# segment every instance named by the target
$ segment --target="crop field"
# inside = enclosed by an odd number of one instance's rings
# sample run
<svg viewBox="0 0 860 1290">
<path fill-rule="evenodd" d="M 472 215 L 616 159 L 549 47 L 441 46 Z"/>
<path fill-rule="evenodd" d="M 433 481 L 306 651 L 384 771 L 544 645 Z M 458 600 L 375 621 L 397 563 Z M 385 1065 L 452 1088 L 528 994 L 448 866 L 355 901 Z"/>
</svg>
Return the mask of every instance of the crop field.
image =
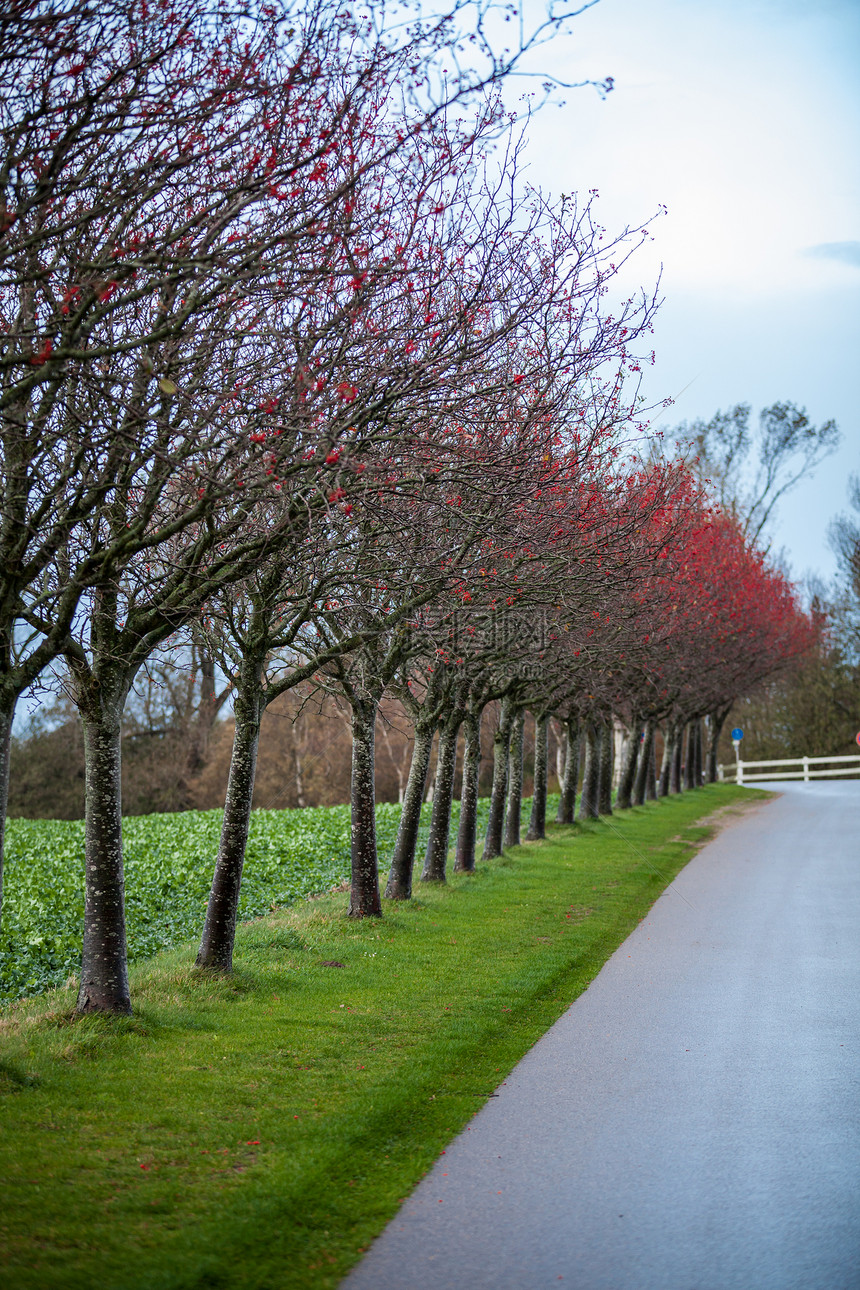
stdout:
<svg viewBox="0 0 860 1290">
<path fill-rule="evenodd" d="M 13 819 L 7 824 L 2 923 L 0 927 L 0 1005 L 63 984 L 79 967 L 82 943 L 84 888 L 84 822 Z M 221 825 L 221 810 L 129 817 L 123 823 L 129 961 L 136 962 L 198 935 L 202 928 Z M 238 917 L 243 920 L 255 918 L 308 896 L 332 890 L 348 879 L 350 870 L 350 807 L 343 805 L 331 807 L 253 811 Z M 376 807 L 380 867 L 385 870 L 394 845 L 401 807 L 385 802 Z M 429 802 L 423 807 L 417 866 L 423 856 L 431 810 Z M 452 803 L 452 840 L 459 822 L 459 802 Z M 485 822 L 488 802 L 480 803 L 479 830 Z"/>
</svg>

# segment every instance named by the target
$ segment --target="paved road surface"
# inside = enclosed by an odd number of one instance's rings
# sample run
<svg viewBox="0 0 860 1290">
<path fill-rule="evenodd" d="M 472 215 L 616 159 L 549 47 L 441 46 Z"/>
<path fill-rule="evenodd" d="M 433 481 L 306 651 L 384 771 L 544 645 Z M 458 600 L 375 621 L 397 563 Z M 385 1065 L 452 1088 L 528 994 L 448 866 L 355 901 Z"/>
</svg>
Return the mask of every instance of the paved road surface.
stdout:
<svg viewBox="0 0 860 1290">
<path fill-rule="evenodd" d="M 527 1056 L 413 1194 L 344 1285 L 344 1290 L 678 1290 L 857 1290 L 860 1285 L 860 1107 L 857 1096 L 860 1007 L 860 782 L 773 784 L 784 796 L 744 816 L 699 853 L 581 997 Z"/>
</svg>

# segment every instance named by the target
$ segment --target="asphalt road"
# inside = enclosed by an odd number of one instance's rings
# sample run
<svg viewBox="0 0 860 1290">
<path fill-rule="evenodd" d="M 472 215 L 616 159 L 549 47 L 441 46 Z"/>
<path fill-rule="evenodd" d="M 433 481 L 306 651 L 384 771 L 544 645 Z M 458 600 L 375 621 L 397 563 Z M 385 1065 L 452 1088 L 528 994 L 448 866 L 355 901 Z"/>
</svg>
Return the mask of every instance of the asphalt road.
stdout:
<svg viewBox="0 0 860 1290">
<path fill-rule="evenodd" d="M 858 1096 L 858 1031 L 860 1027 L 860 782 L 773 784 L 784 796 L 739 818 L 695 857 L 584 993 L 521 1062 L 463 1134 L 448 1149 L 344 1284 L 345 1290 L 695 1290 L 857 1290 L 860 1285 L 860 1100 Z"/>
</svg>

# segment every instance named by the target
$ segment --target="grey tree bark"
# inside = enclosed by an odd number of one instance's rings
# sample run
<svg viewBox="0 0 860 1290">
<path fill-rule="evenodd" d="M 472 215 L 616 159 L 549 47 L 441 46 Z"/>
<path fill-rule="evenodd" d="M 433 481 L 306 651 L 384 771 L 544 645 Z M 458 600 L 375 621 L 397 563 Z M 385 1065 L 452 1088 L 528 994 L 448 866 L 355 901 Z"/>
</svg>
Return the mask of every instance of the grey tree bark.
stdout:
<svg viewBox="0 0 860 1290">
<path fill-rule="evenodd" d="M 575 804 L 579 770 L 580 723 L 577 716 L 569 716 L 566 720 L 566 750 L 562 776 L 560 782 L 560 798 L 556 821 L 563 824 L 573 824 L 575 817 Z"/>
<path fill-rule="evenodd" d="M 482 712 L 467 710 L 463 720 L 464 734 L 464 746 L 460 808 L 460 816 L 454 868 L 456 872 L 471 872 L 475 870 L 476 853 L 478 785 L 481 755 L 480 734 Z"/>
<path fill-rule="evenodd" d="M 633 789 L 632 802 L 633 806 L 640 806 L 645 802 L 653 748 L 655 723 L 650 717 L 645 723 L 644 730 L 644 738 L 641 744 Z"/>
<path fill-rule="evenodd" d="M 648 763 L 645 785 L 645 797 L 646 801 L 657 800 L 658 794 L 656 756 L 656 722 L 655 724 L 650 749 Z"/>
<path fill-rule="evenodd" d="M 489 817 L 483 852 L 483 860 L 491 859 L 501 854 L 507 786 L 509 753 L 514 712 L 514 705 L 509 697 L 505 696 L 501 704 L 498 725 L 494 735 L 493 757 L 494 761 Z"/>
<path fill-rule="evenodd" d="M 556 718 L 556 724 L 553 730 L 555 737 L 556 776 L 560 793 L 564 774 L 567 741 L 566 728 L 560 718 Z"/>
<path fill-rule="evenodd" d="M 413 750 L 391 865 L 384 895 L 390 899 L 405 900 L 411 898 L 414 862 L 420 825 L 420 819 L 434 735 L 434 722 L 418 722 L 414 729 Z"/>
<path fill-rule="evenodd" d="M 682 789 L 683 736 L 684 731 L 682 722 L 674 722 L 674 746 L 669 779 L 669 792 L 673 794 L 681 793 Z"/>
<path fill-rule="evenodd" d="M 630 736 L 627 746 L 616 801 L 617 809 L 628 809 L 631 805 L 631 800 L 640 751 L 643 724 L 639 719 L 634 717 L 630 731 Z"/>
<path fill-rule="evenodd" d="M 523 775 L 524 730 L 525 720 L 525 708 L 519 707 L 515 714 L 512 727 L 508 768 L 508 789 L 507 793 L 504 842 L 506 847 L 520 845 Z"/>
<path fill-rule="evenodd" d="M 599 765 L 598 813 L 603 816 L 612 815 L 612 803 L 611 796 L 613 773 L 613 734 L 611 721 L 603 721 L 600 726 L 598 747 Z"/>
<path fill-rule="evenodd" d="M 16 696 L 0 705 L 0 912 L 2 912 L 3 874 L 3 867 L 6 817 L 8 804 L 9 776 L 11 739 L 16 703 Z"/>
<path fill-rule="evenodd" d="M 80 986 L 76 1007 L 78 1012 L 100 1011 L 123 1014 L 131 1013 L 127 963 L 121 805 L 121 730 L 123 709 L 133 677 L 124 667 L 101 667 L 98 676 L 79 676 L 75 684 L 83 722 L 86 777 L 85 822 L 85 911 Z"/>
<path fill-rule="evenodd" d="M 374 698 L 356 696 L 351 699 L 352 711 L 351 834 L 351 881 L 348 914 L 352 917 L 376 917 L 382 914 L 379 886 L 375 820 L 375 724 L 377 705 Z"/>
<path fill-rule="evenodd" d="M 540 713 L 535 718 L 535 742 L 534 783 L 531 816 L 526 840 L 534 840 L 546 838 L 546 816 L 548 769 L 548 753 L 549 713 Z"/>
<path fill-rule="evenodd" d="M 242 670 L 251 673 L 240 680 L 234 705 L 235 728 L 229 776 L 219 845 L 201 941 L 196 961 L 197 966 L 223 972 L 231 972 L 243 867 L 249 833 L 263 702 L 260 683 L 262 659 L 246 663 Z"/>
<path fill-rule="evenodd" d="M 684 785 L 686 789 L 692 789 L 699 786 L 700 782 L 698 767 L 699 759 L 699 753 L 697 745 L 697 736 L 699 732 L 699 724 L 698 719 L 692 719 L 687 724 L 686 755 L 684 769 Z"/>
<path fill-rule="evenodd" d="M 578 819 L 600 818 L 598 809 L 600 765 L 596 733 L 593 723 L 588 722 L 585 727 L 585 753 L 582 790 L 580 801 Z"/>
<path fill-rule="evenodd" d="M 440 729 L 438 748 L 436 781 L 431 816 L 430 829 L 421 881 L 446 881 L 446 869 L 450 830 L 450 821 L 459 730 L 463 713 L 459 710 L 448 717 Z"/>
<path fill-rule="evenodd" d="M 706 782 L 711 783 L 717 782 L 718 776 L 717 766 L 718 744 L 723 727 L 730 711 L 731 705 L 713 711 L 710 720 L 709 743 L 705 776 Z"/>
<path fill-rule="evenodd" d="M 677 727 L 675 721 L 669 720 L 664 725 L 664 747 L 658 786 L 658 793 L 660 797 L 668 796 L 670 790 L 671 771 L 675 753 L 675 747 L 677 739 Z"/>
<path fill-rule="evenodd" d="M 702 720 L 700 716 L 695 722 L 695 764 L 696 786 L 698 787 L 702 785 L 704 777 L 703 752 L 703 735 Z"/>
</svg>

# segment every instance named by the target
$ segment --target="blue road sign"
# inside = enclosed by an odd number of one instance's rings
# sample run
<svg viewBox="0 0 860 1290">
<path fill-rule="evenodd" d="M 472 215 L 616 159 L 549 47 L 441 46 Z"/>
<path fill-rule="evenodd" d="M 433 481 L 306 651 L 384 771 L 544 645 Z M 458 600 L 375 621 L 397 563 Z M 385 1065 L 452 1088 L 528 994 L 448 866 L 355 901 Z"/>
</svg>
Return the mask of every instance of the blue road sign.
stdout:
<svg viewBox="0 0 860 1290">
<path fill-rule="evenodd" d="M 734 728 L 731 732 L 731 738 L 734 740 L 739 740 L 743 739 L 744 735 L 743 729 L 739 728 Z"/>
</svg>

